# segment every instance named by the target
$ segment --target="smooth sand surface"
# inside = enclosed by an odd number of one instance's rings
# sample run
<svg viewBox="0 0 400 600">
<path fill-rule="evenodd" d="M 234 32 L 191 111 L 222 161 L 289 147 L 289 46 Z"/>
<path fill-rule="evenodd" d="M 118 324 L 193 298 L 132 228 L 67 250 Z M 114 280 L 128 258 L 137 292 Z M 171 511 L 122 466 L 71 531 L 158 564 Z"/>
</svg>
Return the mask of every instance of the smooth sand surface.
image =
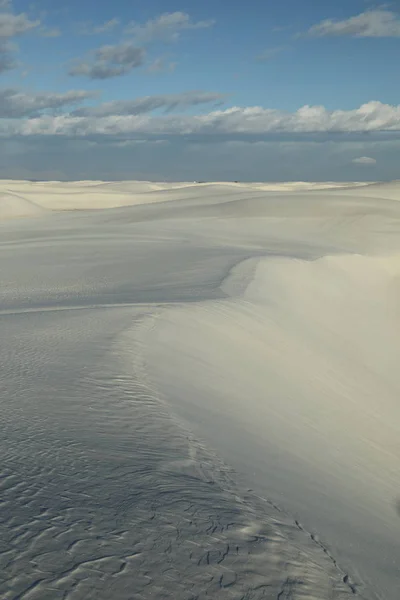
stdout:
<svg viewBox="0 0 400 600">
<path fill-rule="evenodd" d="M 376 600 L 399 600 L 400 428 L 400 182 L 368 184 L 274 183 L 31 182 L 4 180 L 0 182 L 0 416 L 1 420 L 0 589 L 4 600 L 199 598 L 259 599 L 266 598 L 319 600 L 354 597 Z"/>
</svg>

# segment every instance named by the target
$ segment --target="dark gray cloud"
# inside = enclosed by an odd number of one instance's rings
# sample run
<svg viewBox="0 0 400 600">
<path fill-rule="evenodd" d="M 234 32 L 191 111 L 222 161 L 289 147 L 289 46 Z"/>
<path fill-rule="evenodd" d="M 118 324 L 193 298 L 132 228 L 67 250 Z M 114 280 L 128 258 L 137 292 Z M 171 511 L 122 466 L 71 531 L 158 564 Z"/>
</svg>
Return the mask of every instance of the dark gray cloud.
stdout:
<svg viewBox="0 0 400 600">
<path fill-rule="evenodd" d="M 6 43 L 0 41 L 0 74 L 4 72 L 12 69 L 16 67 L 17 63 L 13 57 L 12 54 L 10 45 Z"/>
<path fill-rule="evenodd" d="M 90 116 L 95 117 L 122 116 L 145 114 L 158 109 L 162 109 L 167 112 L 177 109 L 182 109 L 203 104 L 219 104 L 227 97 L 223 94 L 210 92 L 190 91 L 179 94 L 172 94 L 149 96 L 127 101 L 114 101 L 101 104 L 97 106 L 80 108 L 70 113 L 75 116 L 84 117 Z"/>
<path fill-rule="evenodd" d="M 0 163 L 0 176 L 8 178 L 62 179 L 102 179 L 109 180 L 130 179 L 163 180 L 201 180 L 284 181 L 294 180 L 339 181 L 363 179 L 395 179 L 398 175 L 398 161 L 400 141 L 379 143 L 363 142 L 338 141 L 322 142 L 235 142 L 193 143 L 179 137 L 167 144 L 147 143 L 118 144 L 99 138 L 95 140 L 39 136 L 35 137 L 21 137 L 5 144 Z M 377 165 L 370 170 L 351 163 L 353 157 L 371 153 L 377 160 Z"/>
<path fill-rule="evenodd" d="M 94 50 L 94 61 L 84 61 L 72 66 L 68 73 L 72 76 L 84 76 L 93 79 L 106 79 L 129 73 L 132 70 L 144 64 L 146 53 L 144 49 L 136 46 L 130 42 L 126 42 L 116 45 L 106 45 Z"/>
<path fill-rule="evenodd" d="M 79 90 L 74 90 L 64 93 L 30 93 L 22 92 L 12 88 L 0 89 L 0 118 L 19 118 L 37 115 L 43 111 L 58 109 L 63 107 L 77 104 L 96 95 L 94 92 Z"/>
</svg>

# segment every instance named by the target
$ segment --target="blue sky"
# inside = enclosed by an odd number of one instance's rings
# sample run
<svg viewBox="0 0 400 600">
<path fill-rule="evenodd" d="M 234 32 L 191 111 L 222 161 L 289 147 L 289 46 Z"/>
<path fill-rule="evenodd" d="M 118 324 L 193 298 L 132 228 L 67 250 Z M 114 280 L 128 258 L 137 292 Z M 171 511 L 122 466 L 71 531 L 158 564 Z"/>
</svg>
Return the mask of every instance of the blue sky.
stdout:
<svg viewBox="0 0 400 600">
<path fill-rule="evenodd" d="M 148 0 L 66 0 L 56 8 L 54 0 L 0 0 L 0 177 L 57 178 L 63 179 L 98 178 L 289 180 L 370 180 L 399 178 L 400 138 L 399 81 L 397 67 L 400 45 L 400 3 L 376 4 L 363 0 L 310 1 L 296 0 L 231 2 Z"/>
</svg>

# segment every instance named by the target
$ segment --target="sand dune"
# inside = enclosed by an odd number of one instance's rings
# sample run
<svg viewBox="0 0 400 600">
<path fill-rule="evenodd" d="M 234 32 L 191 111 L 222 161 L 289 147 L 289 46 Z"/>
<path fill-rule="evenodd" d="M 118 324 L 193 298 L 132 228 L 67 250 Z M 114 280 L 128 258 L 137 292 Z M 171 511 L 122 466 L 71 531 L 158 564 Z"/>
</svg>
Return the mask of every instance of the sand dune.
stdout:
<svg viewBox="0 0 400 600">
<path fill-rule="evenodd" d="M 6 192 L 0 192 L 0 219 L 6 219 L 25 216 L 35 216 L 42 214 L 45 209 L 31 200 L 25 197 L 23 197 L 14 193 Z"/>
<path fill-rule="evenodd" d="M 115 183 L 93 182 L 73 182 L 69 183 L 55 182 L 23 182 L 6 180 L 0 183 L 0 190 L 9 195 L 18 197 L 20 203 L 22 198 L 28 203 L 33 203 L 45 209 L 54 211 L 71 210 L 89 210 L 120 207 L 152 202 L 158 202 L 163 199 L 156 196 L 149 196 L 149 193 L 161 191 L 165 188 L 161 185 L 143 182 L 127 182 Z M 8 202 L 7 219 L 14 215 L 10 198 Z M 14 212 L 16 216 L 20 216 L 20 208 L 16 200 Z M 2 209 L 4 201 L 0 200 L 0 217 L 6 211 Z"/>
<path fill-rule="evenodd" d="M 396 181 L 392 182 L 380 182 L 367 184 L 360 186 L 356 186 L 352 185 L 346 188 L 350 194 L 363 197 L 369 197 L 381 200 L 383 199 L 396 200 L 400 200 L 399 193 L 400 181 Z"/>
<path fill-rule="evenodd" d="M 398 358 L 400 354 L 400 182 L 380 184 L 278 183 L 29 182 L 5 180 L 0 183 L 0 344 L 2 435 L 0 439 L 1 468 L 0 595 L 7 600 L 99 600 L 216 598 L 260 600 L 264 598 L 398 600 L 398 540 L 400 534 L 398 468 L 400 425 Z"/>
<path fill-rule="evenodd" d="M 269 184 L 261 183 L 234 183 L 230 182 L 208 183 L 160 183 L 131 181 L 117 182 L 88 181 L 70 182 L 39 182 L 4 180 L 0 180 L 0 194 L 6 194 L 8 199 L 2 198 L 0 202 L 0 218 L 10 218 L 14 216 L 21 216 L 21 204 L 24 199 L 28 205 L 32 203 L 47 210 L 57 211 L 68 210 L 90 210 L 120 207 L 157 202 L 183 200 L 187 201 L 191 198 L 197 201 L 201 198 L 206 201 L 211 197 L 221 202 L 224 197 L 230 201 L 234 195 L 241 200 L 244 194 L 263 192 L 280 192 L 333 190 L 347 186 L 349 184 L 331 183 L 316 183 L 300 182 Z M 351 184 L 355 188 L 363 184 Z M 13 205 L 12 199 L 14 195 L 16 198 Z M 384 197 L 393 198 L 389 195 Z"/>
</svg>

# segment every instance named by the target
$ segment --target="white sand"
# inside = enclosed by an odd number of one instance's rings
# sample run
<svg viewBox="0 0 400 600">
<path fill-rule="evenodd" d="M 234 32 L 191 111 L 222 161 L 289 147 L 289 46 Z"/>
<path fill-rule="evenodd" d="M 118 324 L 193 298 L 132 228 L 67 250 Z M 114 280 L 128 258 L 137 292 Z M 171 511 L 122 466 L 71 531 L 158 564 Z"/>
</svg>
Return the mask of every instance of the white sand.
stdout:
<svg viewBox="0 0 400 600">
<path fill-rule="evenodd" d="M 238 183 L 206 183 L 198 184 L 190 182 L 184 183 L 161 183 L 128 181 L 118 182 L 85 181 L 71 182 L 38 182 L 7 180 L 0 180 L 0 219 L 30 215 L 41 208 L 54 211 L 65 210 L 88 210 L 121 207 L 170 200 L 187 199 L 191 196 L 197 198 L 207 194 L 217 196 L 234 193 L 240 197 L 245 193 L 263 191 L 299 191 L 333 189 L 349 186 L 348 184 L 334 183 L 315 183 L 301 182 L 269 184 L 261 183 L 242 184 Z M 352 184 L 356 186 L 365 184 Z"/>
<path fill-rule="evenodd" d="M 0 192 L 0 220 L 24 216 L 31 216 L 40 215 L 45 209 L 31 200 L 23 196 L 10 192 Z"/>
<path fill-rule="evenodd" d="M 7 458 L 3 472 L 14 481 L 5 487 L 8 505 L 4 539 L 25 531 L 18 554 L 6 545 L 6 576 L 32 600 L 63 597 L 63 592 L 74 589 L 74 598 L 128 598 L 123 589 L 147 598 L 159 597 L 184 598 L 193 585 L 198 597 L 249 598 L 277 597 L 323 600 L 357 595 L 367 599 L 399 599 L 399 519 L 400 383 L 400 182 L 381 184 L 276 184 L 109 182 L 41 183 L 2 181 L 0 185 L 0 302 L 0 339 L 8 341 L 0 351 L 4 387 L 2 417 L 7 433 L 0 450 Z M 66 505 L 51 494 L 60 472 Z M 39 505 L 47 505 L 50 523 L 36 524 Z M 129 567 L 128 548 L 138 548 L 138 566 Z M 23 465 L 30 464 L 37 477 L 28 486 Z M 62 543 L 53 544 L 52 529 L 56 525 Z M 102 553 L 95 539 L 101 538 L 107 547 Z M 30 501 L 35 514 L 24 516 Z M 92 530 L 80 525 L 93 518 Z M 114 578 L 121 567 L 124 579 Z"/>
</svg>

